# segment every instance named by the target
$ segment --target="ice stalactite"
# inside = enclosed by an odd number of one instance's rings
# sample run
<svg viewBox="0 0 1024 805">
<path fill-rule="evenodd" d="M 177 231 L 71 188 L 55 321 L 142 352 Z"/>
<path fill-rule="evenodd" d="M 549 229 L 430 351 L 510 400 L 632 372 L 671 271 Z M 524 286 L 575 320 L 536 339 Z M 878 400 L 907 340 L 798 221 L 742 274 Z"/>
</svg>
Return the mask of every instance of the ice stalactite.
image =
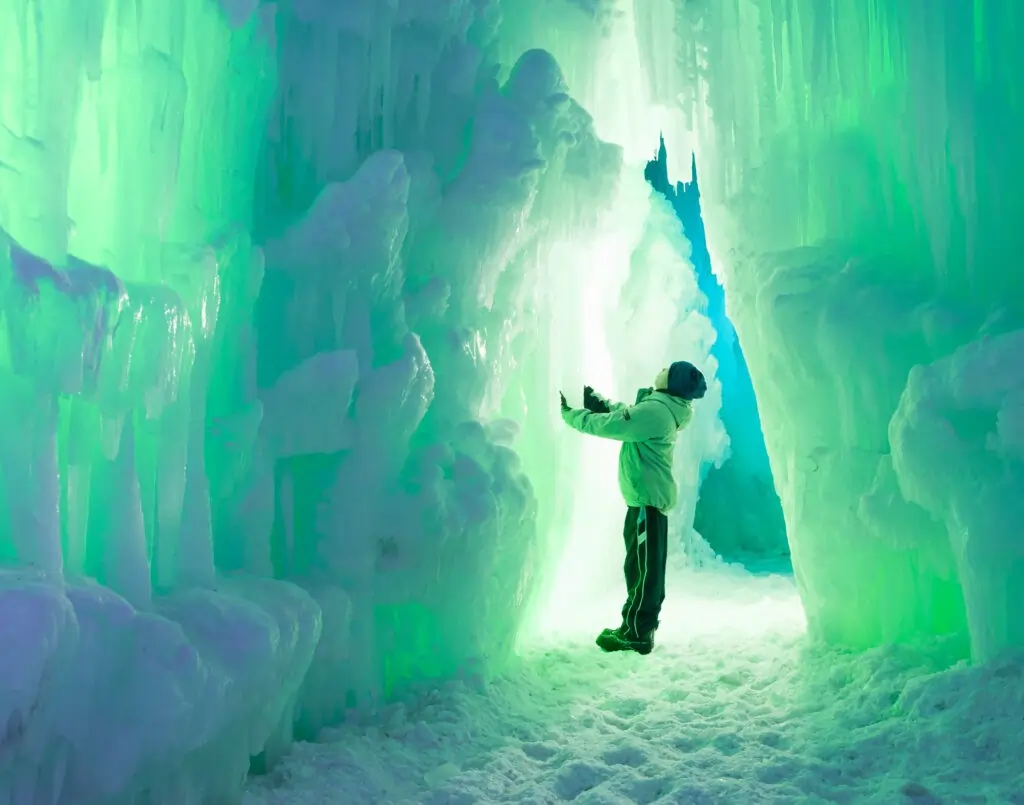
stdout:
<svg viewBox="0 0 1024 805">
<path fill-rule="evenodd" d="M 60 495 L 57 453 L 57 436 L 58 414 L 55 396 L 51 393 L 35 393 L 23 383 L 8 382 L 6 391 L 7 409 L 20 425 L 16 428 L 11 427 L 5 437 L 4 477 L 11 480 L 6 489 L 15 552 L 20 562 L 59 577 L 63 569 L 60 520 Z"/>
<path fill-rule="evenodd" d="M 103 546 L 102 572 L 97 575 L 106 585 L 119 594 L 134 607 L 145 610 L 151 602 L 152 590 L 139 482 L 135 468 L 134 422 L 129 416 L 122 429 L 116 456 L 105 466 L 107 499 L 100 502 L 107 511 L 104 524 L 107 531 Z"/>
</svg>

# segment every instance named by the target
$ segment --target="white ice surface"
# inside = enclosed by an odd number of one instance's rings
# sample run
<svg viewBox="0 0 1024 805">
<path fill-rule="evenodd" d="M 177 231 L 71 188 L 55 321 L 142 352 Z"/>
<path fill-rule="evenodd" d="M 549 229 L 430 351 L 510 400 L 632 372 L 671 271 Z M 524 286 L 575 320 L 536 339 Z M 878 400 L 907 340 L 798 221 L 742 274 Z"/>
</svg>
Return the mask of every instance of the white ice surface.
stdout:
<svg viewBox="0 0 1024 805">
<path fill-rule="evenodd" d="M 184 589 L 157 599 L 151 608 L 137 610 L 115 592 L 90 581 L 57 582 L 38 572 L 0 568 L 0 804 L 5 805 L 86 805 L 129 802 L 156 805 L 199 805 L 231 796 L 247 773 L 251 754 L 276 750 L 289 736 L 294 702 L 320 636 L 320 608 L 303 590 L 285 582 L 241 576 L 219 580 L 216 589 Z"/>
<path fill-rule="evenodd" d="M 658 648 L 648 657 L 601 654 L 586 634 L 557 646 L 531 648 L 508 674 L 486 686 L 471 679 L 453 683 L 422 698 L 322 732 L 321 742 L 301 744 L 268 776 L 249 780 L 245 805 L 522 803 L 854 803 L 1024 802 L 1024 733 L 1018 725 L 1024 702 L 1024 664 L 1009 661 L 977 670 L 961 666 L 942 673 L 943 644 L 848 654 L 809 645 L 795 589 L 787 576 L 752 576 L 721 566 L 710 572 L 677 571 L 673 576 Z M 592 607 L 594 617 L 614 624 L 618 590 L 611 590 L 606 607 Z"/>
</svg>

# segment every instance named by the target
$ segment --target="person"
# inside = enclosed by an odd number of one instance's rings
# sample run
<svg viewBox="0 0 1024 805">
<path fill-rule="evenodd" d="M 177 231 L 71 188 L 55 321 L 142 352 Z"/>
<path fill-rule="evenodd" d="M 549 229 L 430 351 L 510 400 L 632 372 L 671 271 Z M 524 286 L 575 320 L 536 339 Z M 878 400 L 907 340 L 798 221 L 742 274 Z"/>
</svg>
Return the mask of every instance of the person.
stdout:
<svg viewBox="0 0 1024 805">
<path fill-rule="evenodd" d="M 652 651 L 664 599 L 667 551 L 667 514 L 677 503 L 677 489 L 672 470 L 676 435 L 692 420 L 692 403 L 705 395 L 708 386 L 703 375 L 692 363 L 680 360 L 657 374 L 652 388 L 639 389 L 635 404 L 611 403 L 588 386 L 584 388 L 584 408 L 569 407 L 564 394 L 560 394 L 562 417 L 566 424 L 581 433 L 622 442 L 619 459 L 619 486 L 627 506 L 624 530 L 626 553 L 624 567 L 627 595 L 619 628 L 603 630 L 595 642 L 604 651 L 633 651 L 646 656 Z"/>
</svg>

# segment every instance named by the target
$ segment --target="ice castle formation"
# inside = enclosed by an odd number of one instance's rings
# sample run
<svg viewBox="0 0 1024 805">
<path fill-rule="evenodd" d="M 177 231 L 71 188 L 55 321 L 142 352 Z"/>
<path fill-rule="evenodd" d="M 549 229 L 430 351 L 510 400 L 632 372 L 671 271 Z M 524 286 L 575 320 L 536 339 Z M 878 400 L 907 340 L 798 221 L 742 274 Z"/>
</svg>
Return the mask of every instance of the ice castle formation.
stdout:
<svg viewBox="0 0 1024 805">
<path fill-rule="evenodd" d="M 1024 289 L 1016 261 L 1024 249 L 1022 98 L 1024 6 L 1014 0 L 954 3 L 790 0 L 0 0 L 0 802 L 16 805 L 196 805 L 234 798 L 254 756 L 271 765 L 293 741 L 425 680 L 499 671 L 525 633 L 542 628 L 562 556 L 607 524 L 615 546 L 621 513 L 605 447 L 570 438 L 557 418 L 557 393 L 591 385 L 626 396 L 680 356 L 705 368 L 712 389 L 679 446 L 681 504 L 673 519 L 676 539 L 691 538 L 701 468 L 727 455 L 713 326 L 672 207 L 644 182 L 643 166 L 660 130 L 672 155 L 696 153 L 708 243 L 747 362 L 811 636 L 857 649 L 948 634 L 960 656 L 982 664 L 1024 644 Z"/>
<path fill-rule="evenodd" d="M 789 554 L 784 519 L 765 446 L 756 399 L 743 351 L 728 315 L 724 290 L 711 262 L 700 202 L 700 189 L 695 155 L 691 155 L 690 180 L 673 182 L 669 179 L 667 149 L 662 136 L 655 158 L 645 166 L 645 175 L 649 183 L 670 202 L 679 219 L 690 247 L 689 258 L 705 303 L 703 310 L 717 333 L 710 355 L 715 359 L 722 398 L 720 416 L 729 438 L 729 449 L 725 459 L 703 468 L 694 525 L 713 550 L 727 557 L 782 557 Z"/>
</svg>

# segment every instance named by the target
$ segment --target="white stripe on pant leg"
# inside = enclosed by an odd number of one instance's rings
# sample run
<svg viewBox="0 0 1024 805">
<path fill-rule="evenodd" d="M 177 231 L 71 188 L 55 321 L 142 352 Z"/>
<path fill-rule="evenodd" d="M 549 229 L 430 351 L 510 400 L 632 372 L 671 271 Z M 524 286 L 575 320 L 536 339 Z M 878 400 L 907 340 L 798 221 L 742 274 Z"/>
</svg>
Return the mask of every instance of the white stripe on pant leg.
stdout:
<svg viewBox="0 0 1024 805">
<path fill-rule="evenodd" d="M 638 564 L 640 569 L 639 590 L 639 600 L 633 596 L 636 607 L 633 618 L 633 634 L 639 637 L 637 626 L 639 612 L 643 604 L 645 583 L 646 584 L 648 551 L 647 544 L 647 533 L 648 527 L 646 515 L 646 507 L 641 507 L 637 528 L 637 546 L 636 551 Z M 640 552 L 641 544 L 644 549 L 644 560 L 641 565 Z M 643 534 L 639 530 L 640 522 L 645 524 Z M 627 611 L 627 627 L 628 623 L 628 609 Z"/>
<path fill-rule="evenodd" d="M 646 535 L 642 544 L 644 548 L 644 559 L 640 581 L 640 594 L 633 620 L 633 633 L 638 637 L 640 636 L 637 627 L 639 613 L 642 607 L 644 599 L 644 590 L 646 582 L 648 553 Z M 638 543 L 638 562 L 639 560 L 639 551 L 640 543 Z"/>
</svg>

